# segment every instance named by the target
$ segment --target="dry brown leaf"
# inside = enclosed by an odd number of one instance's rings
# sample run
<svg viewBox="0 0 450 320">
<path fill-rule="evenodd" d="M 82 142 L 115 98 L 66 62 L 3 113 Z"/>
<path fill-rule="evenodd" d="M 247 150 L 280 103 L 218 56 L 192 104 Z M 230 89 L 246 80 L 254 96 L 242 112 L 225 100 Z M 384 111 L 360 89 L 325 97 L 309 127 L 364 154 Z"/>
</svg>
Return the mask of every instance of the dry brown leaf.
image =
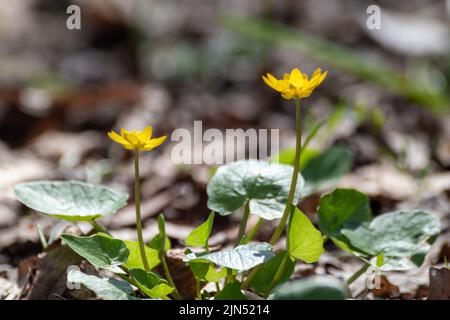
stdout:
<svg viewBox="0 0 450 320">
<path fill-rule="evenodd" d="M 450 269 L 444 268 L 439 269 L 437 268 L 430 268 L 429 277 L 430 283 L 429 287 L 428 300 L 450 300 Z"/>
<path fill-rule="evenodd" d="M 42 254 L 35 256 L 38 259 L 32 258 L 35 263 L 28 267 L 27 273 L 30 282 L 29 287 L 24 298 L 30 300 L 54 299 L 62 295 L 67 288 L 67 280 L 66 278 L 67 268 L 72 265 L 76 265 L 81 261 L 81 257 L 72 250 L 66 246 L 62 246 L 58 243 L 47 248 Z"/>
</svg>

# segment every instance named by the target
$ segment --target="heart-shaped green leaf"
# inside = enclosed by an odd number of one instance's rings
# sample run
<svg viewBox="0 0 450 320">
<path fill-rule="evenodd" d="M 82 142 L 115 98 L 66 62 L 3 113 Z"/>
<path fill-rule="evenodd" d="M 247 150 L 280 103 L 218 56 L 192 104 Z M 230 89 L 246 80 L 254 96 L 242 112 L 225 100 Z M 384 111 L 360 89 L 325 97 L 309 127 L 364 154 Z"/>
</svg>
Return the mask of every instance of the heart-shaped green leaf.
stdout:
<svg viewBox="0 0 450 320">
<path fill-rule="evenodd" d="M 212 212 L 206 221 L 192 231 L 188 236 L 185 241 L 186 246 L 199 247 L 207 247 L 208 245 L 208 240 L 212 230 L 212 228 L 214 217 L 214 212 Z"/>
<path fill-rule="evenodd" d="M 347 290 L 345 286 L 342 282 L 335 278 L 327 276 L 314 276 L 306 279 L 291 281 L 275 289 L 271 299 L 278 300 L 344 300 L 347 295 Z"/>
<path fill-rule="evenodd" d="M 364 194 L 358 191 L 351 189 L 337 189 L 332 192 L 322 196 L 320 199 L 318 211 L 319 225 L 322 232 L 329 237 L 341 238 L 341 231 L 343 228 L 352 229 L 365 222 L 369 222 L 371 219 L 371 211 L 368 197 Z"/>
<path fill-rule="evenodd" d="M 144 269 L 144 267 L 140 253 L 139 243 L 136 241 L 124 241 L 130 253 L 126 262 L 124 266 L 129 269 Z M 150 269 L 152 269 L 159 265 L 161 261 L 160 260 L 158 251 L 145 245 L 145 250 Z"/>
<path fill-rule="evenodd" d="M 241 245 L 234 248 L 226 249 L 216 252 L 195 254 L 197 253 L 190 253 L 185 256 L 185 261 L 210 261 L 220 266 L 236 270 L 240 272 L 248 270 L 258 265 L 266 262 L 273 258 L 274 256 L 271 245 L 267 243 L 250 243 L 252 244 Z"/>
<path fill-rule="evenodd" d="M 276 256 L 260 267 L 253 278 L 251 282 L 251 286 L 260 294 L 265 295 L 274 287 L 283 283 L 287 281 L 293 273 L 295 264 L 295 260 L 290 257 L 286 251 L 282 251 L 284 252 L 279 252 Z M 282 274 L 278 282 L 272 283 L 273 279 L 280 268 L 283 268 Z"/>
<path fill-rule="evenodd" d="M 130 252 L 125 244 L 122 240 L 114 239 L 105 234 L 100 233 L 90 236 L 77 236 L 66 234 L 62 235 L 61 237 L 67 245 L 79 255 L 87 260 L 93 265 L 99 268 L 103 268 L 108 269 L 114 272 L 120 272 L 119 266 L 123 264 L 127 261 Z"/>
<path fill-rule="evenodd" d="M 249 200 L 250 212 L 263 218 L 269 220 L 276 219 L 281 217 L 286 204 L 293 174 L 293 168 L 287 165 L 273 164 L 264 161 L 250 160 L 241 160 L 220 167 L 215 174 L 208 185 L 207 189 L 208 199 L 208 207 L 212 210 L 224 215 L 229 215 L 236 211 Z M 295 197 L 293 202 L 297 203 L 300 197 L 300 193 L 303 186 L 303 179 L 299 173 Z"/>
<path fill-rule="evenodd" d="M 129 272 L 131 274 L 140 290 L 142 290 L 145 294 L 151 298 L 156 299 L 160 298 L 163 299 L 165 298 L 174 291 L 174 288 L 168 285 L 167 281 L 161 278 L 156 274 L 152 272 L 147 272 L 141 269 L 130 269 Z"/>
<path fill-rule="evenodd" d="M 384 255 L 386 263 L 391 258 L 400 258 L 413 257 L 419 252 L 426 250 L 426 241 L 436 235 L 440 232 L 440 223 L 438 219 L 427 213 L 420 211 L 395 211 L 378 216 L 370 223 L 365 223 L 354 229 L 343 229 L 342 232 L 348 239 L 353 246 L 372 256 Z M 401 265 L 405 266 L 404 261 Z"/>
<path fill-rule="evenodd" d="M 324 188 L 332 186 L 335 183 L 345 174 L 350 170 L 353 162 L 353 154 L 347 147 L 337 146 L 338 147 L 333 147 L 325 151 L 319 155 L 309 160 L 302 172 L 305 182 L 304 189 L 301 194 L 304 197 Z"/>
<path fill-rule="evenodd" d="M 105 300 L 135 300 L 138 298 L 131 296 L 133 289 L 128 282 L 115 279 L 112 278 L 108 279 L 103 279 L 98 277 L 85 274 L 78 270 L 70 270 L 68 274 L 67 279 L 69 282 L 81 284 L 87 288 L 95 293 L 97 297 L 101 298 Z"/>
<path fill-rule="evenodd" d="M 288 233 L 288 251 L 291 256 L 309 263 L 313 263 L 318 261 L 324 250 L 323 247 L 323 241 L 321 233 L 314 226 L 307 216 L 296 207 L 292 207 L 291 216 Z"/>
<path fill-rule="evenodd" d="M 247 297 L 242 293 L 241 289 L 241 285 L 240 283 L 236 281 L 225 286 L 222 291 L 215 296 L 214 300 L 247 300 Z"/>
<path fill-rule="evenodd" d="M 96 186 L 82 182 L 72 181 L 37 181 L 35 182 L 25 183 L 16 185 L 14 189 L 16 197 L 23 204 L 30 208 L 40 212 L 54 217 L 71 221 L 86 221 L 96 219 L 114 213 L 126 204 L 128 197 L 126 193 L 117 192 L 102 186 Z"/>
</svg>

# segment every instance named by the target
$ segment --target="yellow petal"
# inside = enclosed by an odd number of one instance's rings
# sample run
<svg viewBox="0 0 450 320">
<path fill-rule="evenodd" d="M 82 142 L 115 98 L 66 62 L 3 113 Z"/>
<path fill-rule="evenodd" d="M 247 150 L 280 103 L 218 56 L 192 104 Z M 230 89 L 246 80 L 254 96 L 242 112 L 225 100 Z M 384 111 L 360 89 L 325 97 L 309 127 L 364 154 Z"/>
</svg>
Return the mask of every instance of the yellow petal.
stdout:
<svg viewBox="0 0 450 320">
<path fill-rule="evenodd" d="M 135 149 L 136 147 L 130 143 L 125 143 L 127 144 L 123 144 L 123 145 L 126 149 L 131 150 Z"/>
<path fill-rule="evenodd" d="M 301 86 L 303 82 L 303 78 L 304 79 L 302 74 L 298 68 L 294 68 L 291 72 L 289 81 L 293 86 L 297 88 Z"/>
<path fill-rule="evenodd" d="M 148 151 L 153 149 L 157 147 L 163 143 L 166 140 L 167 136 L 163 136 L 158 138 L 152 139 L 147 143 L 145 145 L 142 149 Z"/>
<path fill-rule="evenodd" d="M 142 143 L 146 143 L 149 139 L 150 140 L 152 133 L 152 128 L 151 126 L 147 126 L 143 131 L 138 134 L 139 138 Z"/>
<path fill-rule="evenodd" d="M 295 93 L 295 89 L 290 89 L 292 90 L 288 90 L 281 93 L 283 94 L 281 94 L 283 98 L 288 100 L 293 98 Z"/>
<path fill-rule="evenodd" d="M 328 71 L 327 71 L 325 72 L 321 75 L 319 82 L 318 83 L 318 84 L 322 83 L 325 79 L 327 77 Z"/>
<path fill-rule="evenodd" d="M 316 69 L 311 77 L 312 79 L 317 76 L 320 76 L 321 74 L 321 68 L 316 68 Z"/>
<path fill-rule="evenodd" d="M 140 141 L 136 133 L 134 133 L 124 132 L 124 137 L 127 141 L 128 142 L 134 145 L 138 145 Z"/>
<path fill-rule="evenodd" d="M 300 98 L 304 98 L 309 97 L 312 93 L 314 89 L 315 88 L 310 88 L 302 90 L 298 93 L 299 97 Z"/>
<path fill-rule="evenodd" d="M 109 131 L 108 134 L 109 138 L 116 142 L 120 144 L 124 144 L 128 143 L 125 139 L 113 131 Z"/>
<path fill-rule="evenodd" d="M 126 129 L 122 128 L 121 129 L 121 134 L 123 138 L 125 135 L 125 133 L 129 133 Z"/>
<path fill-rule="evenodd" d="M 268 73 L 267 76 L 262 76 L 263 79 L 265 83 L 273 89 L 278 91 L 278 80 Z"/>
<path fill-rule="evenodd" d="M 290 78 L 290 74 L 286 73 L 284 73 L 283 78 L 283 80 L 288 81 L 289 81 Z"/>
<path fill-rule="evenodd" d="M 279 80 L 272 75 L 273 74 L 267 73 L 267 77 L 269 80 L 270 81 L 273 83 L 277 83 L 278 81 Z"/>
</svg>

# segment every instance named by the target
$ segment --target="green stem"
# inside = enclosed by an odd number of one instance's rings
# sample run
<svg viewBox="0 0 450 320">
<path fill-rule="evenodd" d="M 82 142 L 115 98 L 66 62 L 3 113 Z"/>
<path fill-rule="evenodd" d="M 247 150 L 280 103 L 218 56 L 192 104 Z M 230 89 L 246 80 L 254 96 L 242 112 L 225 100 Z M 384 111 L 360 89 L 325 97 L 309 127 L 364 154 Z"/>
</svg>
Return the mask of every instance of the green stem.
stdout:
<svg viewBox="0 0 450 320">
<path fill-rule="evenodd" d="M 173 279 L 170 273 L 170 271 L 168 267 L 167 262 L 165 258 L 165 252 L 162 252 L 162 254 L 160 254 L 160 258 L 164 272 L 166 278 L 170 286 L 174 288 L 174 290 L 172 294 L 176 300 L 182 300 L 182 298 L 177 289 L 173 281 Z"/>
<path fill-rule="evenodd" d="M 196 286 L 197 298 L 198 300 L 202 300 L 202 298 L 200 286 L 200 282 L 197 278 L 195 281 L 196 281 Z"/>
<path fill-rule="evenodd" d="M 35 226 L 35 228 L 40 240 L 42 248 L 45 249 L 48 247 L 48 243 L 46 237 L 44 233 L 40 227 L 39 224 L 36 223 Z"/>
<path fill-rule="evenodd" d="M 89 222 L 97 232 L 105 233 L 106 234 L 110 235 L 110 234 L 106 229 L 96 222 L 96 220 L 90 220 Z"/>
<path fill-rule="evenodd" d="M 246 202 L 242 219 L 240 225 L 238 235 L 235 243 L 235 247 L 236 247 L 241 244 L 246 228 L 250 212 L 249 203 L 250 202 Z"/>
<path fill-rule="evenodd" d="M 270 284 L 266 293 L 265 294 L 266 299 L 270 293 L 275 286 L 280 280 L 285 270 L 287 261 L 288 261 L 289 257 L 290 256 L 286 253 L 283 258 L 278 269 L 277 270 Z"/>
<path fill-rule="evenodd" d="M 140 251 L 140 253 L 145 271 L 150 271 L 149 265 L 147 259 L 145 251 L 145 245 L 142 232 L 142 224 L 140 206 L 141 199 L 140 198 L 140 184 L 139 161 L 139 150 L 135 148 L 134 156 L 135 178 L 135 196 L 136 218 L 136 224 L 137 234 Z"/>
<path fill-rule="evenodd" d="M 253 239 L 256 235 L 263 221 L 263 219 L 261 218 L 259 218 L 255 225 L 253 227 L 248 234 L 249 235 L 246 235 L 242 242 L 243 243 L 245 244 L 253 240 Z"/>
<path fill-rule="evenodd" d="M 233 273 L 232 269 L 227 268 L 227 272 L 226 283 L 227 285 L 233 283 L 234 279 Z"/>
<path fill-rule="evenodd" d="M 302 119 L 300 102 L 299 98 L 295 100 L 296 114 L 296 147 L 294 168 L 293 175 L 286 205 L 285 209 L 279 223 L 272 236 L 269 242 L 273 245 L 277 243 L 285 227 L 287 221 L 289 217 L 290 211 L 294 197 L 298 178 L 298 174 L 300 170 L 301 152 L 301 145 Z M 251 281 L 256 274 L 260 268 L 260 265 L 251 271 L 244 282 L 241 287 L 243 289 L 247 288 L 250 285 Z"/>
<path fill-rule="evenodd" d="M 242 282 L 241 289 L 245 289 L 250 285 L 251 281 L 258 271 L 259 270 L 259 266 L 256 267 L 250 271 L 247 277 L 243 283 Z"/>
<path fill-rule="evenodd" d="M 346 281 L 347 285 L 349 285 L 355 281 L 357 279 L 363 274 L 366 272 L 370 265 L 371 264 L 366 263 L 359 269 Z"/>
<path fill-rule="evenodd" d="M 295 155 L 294 170 L 289 193 L 285 209 L 281 218 L 279 224 L 275 230 L 270 242 L 272 245 L 276 244 L 280 237 L 284 229 L 289 216 L 297 185 L 298 175 L 300 169 L 301 153 L 301 134 L 302 128 L 301 123 L 302 119 L 301 112 L 301 108 L 299 99 L 295 99 L 296 113 L 296 150 Z"/>
</svg>

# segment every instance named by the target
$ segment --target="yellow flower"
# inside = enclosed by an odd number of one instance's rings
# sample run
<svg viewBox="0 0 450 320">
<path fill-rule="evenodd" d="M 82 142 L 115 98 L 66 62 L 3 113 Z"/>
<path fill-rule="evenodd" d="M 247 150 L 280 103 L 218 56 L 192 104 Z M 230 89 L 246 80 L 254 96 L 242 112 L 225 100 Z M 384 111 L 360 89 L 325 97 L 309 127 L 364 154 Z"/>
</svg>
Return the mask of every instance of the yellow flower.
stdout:
<svg viewBox="0 0 450 320">
<path fill-rule="evenodd" d="M 142 131 L 138 131 L 134 130 L 133 132 L 128 131 L 122 128 L 121 131 L 121 136 L 112 131 L 108 132 L 108 136 L 114 141 L 120 144 L 124 147 L 129 150 L 141 150 L 148 151 L 154 149 L 160 145 L 166 140 L 167 136 L 158 137 L 160 138 L 151 139 L 152 131 L 152 127 L 148 126 Z"/>
<path fill-rule="evenodd" d="M 286 99 L 299 99 L 309 97 L 316 87 L 318 87 L 324 80 L 327 75 L 328 71 L 322 73 L 320 68 L 317 68 L 310 79 L 307 74 L 301 72 L 298 68 L 294 68 L 290 74 L 284 74 L 283 79 L 278 79 L 273 76 L 269 73 L 267 73 L 267 76 L 261 76 L 266 84 L 275 90 L 281 93 L 282 97 Z"/>
</svg>

